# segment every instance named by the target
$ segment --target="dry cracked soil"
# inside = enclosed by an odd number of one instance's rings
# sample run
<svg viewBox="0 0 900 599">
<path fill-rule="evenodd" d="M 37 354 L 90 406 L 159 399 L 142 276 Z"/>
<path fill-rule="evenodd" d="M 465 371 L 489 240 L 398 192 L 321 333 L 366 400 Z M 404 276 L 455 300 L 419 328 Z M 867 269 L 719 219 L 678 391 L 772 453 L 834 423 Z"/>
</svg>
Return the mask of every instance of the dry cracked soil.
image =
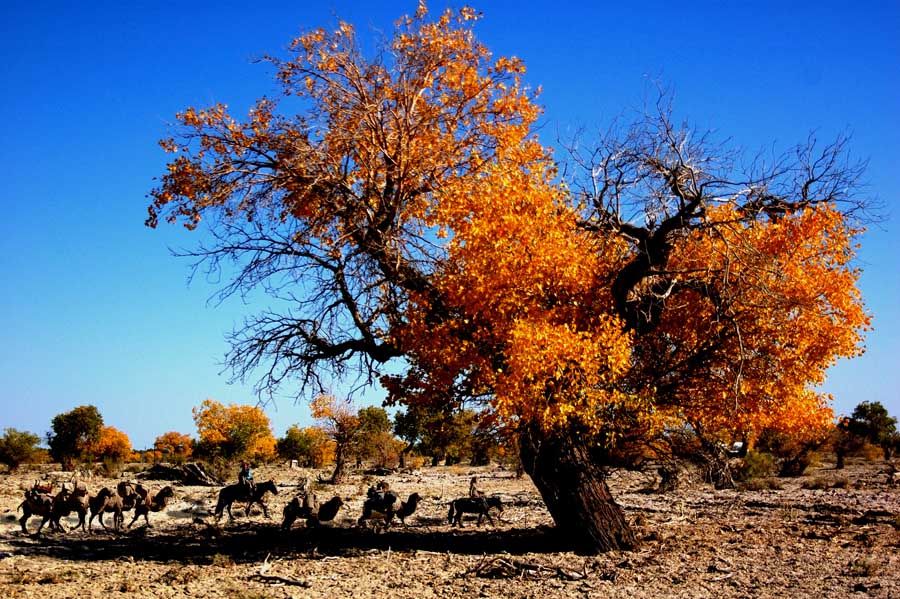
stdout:
<svg viewBox="0 0 900 599">
<path fill-rule="evenodd" d="M 263 598 L 310 597 L 533 597 L 543 599 L 580 597 L 649 598 L 879 597 L 900 599 L 900 491 L 886 463 L 854 461 L 842 472 L 825 463 L 799 479 L 779 479 L 773 488 L 716 491 L 685 471 L 676 490 L 663 494 L 651 492 L 657 481 L 651 474 L 627 473 L 612 476 L 609 485 L 643 541 L 639 550 L 590 556 L 577 554 L 554 529 L 552 521 L 531 481 L 496 467 L 438 467 L 391 474 L 384 478 L 403 497 L 417 491 L 424 499 L 405 527 L 398 524 L 385 531 L 356 525 L 367 489 L 381 478 L 353 473 L 345 485 L 313 485 L 320 501 L 339 494 L 346 502 L 333 523 L 312 529 L 299 522 L 289 531 L 280 530 L 282 507 L 296 495 L 302 479 L 314 480 L 323 473 L 282 467 L 259 467 L 256 480 L 277 480 L 280 494 L 268 497 L 270 520 L 257 507 L 247 516 L 242 505 L 234 508 L 235 520 L 215 523 L 212 514 L 218 488 L 177 486 L 175 499 L 162 512 L 150 514 L 150 528 L 140 520 L 128 531 L 49 532 L 33 535 L 41 519 L 34 517 L 28 522 L 29 535 L 21 533 L 17 510 L 25 490 L 37 479 L 67 481 L 72 475 L 44 468 L 0 476 L 0 596 L 47 599 L 69 597 Z M 501 496 L 506 506 L 499 522 L 477 526 L 473 516 L 456 529 L 446 522 L 449 500 L 467 495 L 470 477 L 477 476 L 481 490 Z M 92 493 L 119 480 L 94 477 L 84 481 Z M 167 482 L 143 481 L 155 492 Z M 62 521 L 68 530 L 78 522 L 74 516 Z"/>
</svg>

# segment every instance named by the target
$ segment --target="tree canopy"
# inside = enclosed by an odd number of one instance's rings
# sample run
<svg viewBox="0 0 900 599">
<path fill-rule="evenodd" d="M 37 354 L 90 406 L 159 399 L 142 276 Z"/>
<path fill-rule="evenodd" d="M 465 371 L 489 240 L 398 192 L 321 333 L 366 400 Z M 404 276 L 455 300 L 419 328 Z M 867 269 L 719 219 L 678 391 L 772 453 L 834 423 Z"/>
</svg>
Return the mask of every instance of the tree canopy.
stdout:
<svg viewBox="0 0 900 599">
<path fill-rule="evenodd" d="M 2 437 L 0 437 L 0 463 L 7 465 L 11 472 L 16 470 L 20 464 L 25 463 L 32 459 L 37 453 L 40 440 L 38 436 L 32 433 L 24 431 L 20 431 L 14 428 L 6 428 Z"/>
<path fill-rule="evenodd" d="M 401 18 L 380 54 L 366 58 L 349 23 L 310 31 L 293 40 L 288 59 L 271 58 L 288 106 L 303 108 L 297 115 L 270 98 L 260 99 L 245 121 L 237 121 L 223 105 L 180 112 L 181 129 L 161 146 L 176 154 L 152 196 L 148 225 L 156 226 L 160 217 L 194 228 L 207 217 L 214 241 L 192 253 L 201 268 L 237 267 L 223 295 L 263 288 L 283 300 L 286 310 L 255 315 L 234 333 L 228 360 L 238 378 L 261 372 L 260 391 L 271 391 L 290 378 L 315 394 L 324 386 L 322 376 L 360 372 L 369 383 L 379 376 L 394 402 L 451 407 L 473 404 L 519 435 L 523 461 L 559 525 L 570 528 L 596 548 L 628 547 L 636 542 L 593 467 L 620 444 L 664 442 L 667 430 L 687 427 L 706 438 L 748 437 L 765 428 L 799 432 L 816 429 L 832 418 L 826 398 L 814 389 L 837 358 L 857 355 L 869 321 L 856 286 L 858 271 L 852 266 L 861 203 L 853 193 L 861 167 L 845 161 L 843 139 L 824 147 L 812 139 L 773 161 L 749 161 L 688 125 L 677 126 L 664 100 L 625 126 L 615 127 L 590 145 L 573 148 L 565 174 L 534 132 L 541 111 L 523 78 L 526 68 L 518 58 L 494 57 L 473 35 L 477 14 L 468 8 L 431 18 L 422 3 L 414 16 Z"/>
<path fill-rule="evenodd" d="M 842 421 L 840 425 L 851 435 L 883 448 L 885 459 L 889 459 L 898 440 L 897 418 L 889 415 L 885 407 L 879 402 L 873 402 L 863 401 L 855 407 L 850 417 Z"/>
<path fill-rule="evenodd" d="M 198 453 L 227 458 L 247 458 L 264 461 L 275 457 L 276 441 L 272 433 L 269 418 L 260 407 L 231 404 L 226 406 L 212 399 L 205 399 L 201 406 L 193 408 L 193 417 L 197 427 L 199 439 L 197 447 Z"/>
<path fill-rule="evenodd" d="M 103 419 L 98 409 L 91 405 L 77 407 L 70 411 L 55 416 L 51 422 L 51 431 L 46 434 L 51 458 L 68 467 L 72 466 L 76 461 L 87 457 L 92 447 L 99 441 L 103 424 Z"/>
<path fill-rule="evenodd" d="M 320 468 L 334 460 L 335 454 L 335 443 L 324 429 L 317 427 L 308 427 L 302 428 L 295 424 L 290 427 L 283 438 L 278 440 L 277 445 L 278 453 L 281 458 L 288 460 L 298 460 L 300 466 L 314 468 Z"/>
<path fill-rule="evenodd" d="M 121 462 L 126 460 L 132 454 L 132 447 L 131 442 L 127 434 L 111 426 L 102 426 L 99 435 L 97 442 L 91 446 L 90 450 L 94 457 L 98 459 L 106 459 Z"/>
<path fill-rule="evenodd" d="M 169 461 L 183 461 L 189 458 L 193 451 L 193 441 L 189 435 L 173 431 L 169 431 L 156 438 L 154 442 L 154 450 L 159 452 L 160 456 Z"/>
</svg>

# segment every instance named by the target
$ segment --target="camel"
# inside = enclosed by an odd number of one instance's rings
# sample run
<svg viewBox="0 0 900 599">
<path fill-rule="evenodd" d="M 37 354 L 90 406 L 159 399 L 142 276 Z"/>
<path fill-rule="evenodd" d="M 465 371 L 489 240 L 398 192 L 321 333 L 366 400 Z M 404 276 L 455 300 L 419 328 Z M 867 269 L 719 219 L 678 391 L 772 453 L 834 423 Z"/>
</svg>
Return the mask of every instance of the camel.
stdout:
<svg viewBox="0 0 900 599">
<path fill-rule="evenodd" d="M 402 524 L 406 525 L 405 521 L 415 510 L 421 498 L 418 493 L 412 493 L 406 502 L 402 502 L 399 497 L 393 491 L 379 492 L 374 489 L 370 489 L 363 506 L 363 513 L 358 521 L 358 525 L 362 525 L 366 520 L 383 519 L 385 523 L 385 529 L 390 526 L 395 515 L 400 519 Z"/>
<path fill-rule="evenodd" d="M 319 506 L 318 513 L 312 515 L 307 521 L 307 526 L 316 526 L 322 522 L 328 522 L 334 520 L 340 508 L 344 503 L 342 499 L 338 496 L 336 496 Z"/>
<path fill-rule="evenodd" d="M 33 515 L 41 516 L 45 518 L 49 515 L 52 509 L 53 502 L 53 498 L 50 494 L 51 487 L 43 487 L 36 484 L 30 489 L 25 490 L 25 494 L 23 502 L 16 508 L 22 510 L 23 515 L 19 520 L 23 533 L 27 534 L 26 522 Z"/>
<path fill-rule="evenodd" d="M 123 511 L 128 511 L 134 509 L 136 505 L 142 502 L 147 502 L 149 493 L 147 489 L 140 484 L 136 484 L 129 481 L 122 481 L 117 484 L 116 492 L 122 499 L 123 507 Z"/>
<path fill-rule="evenodd" d="M 151 527 L 148 517 L 149 512 L 159 512 L 163 510 L 168 503 L 175 495 L 174 491 L 171 486 L 166 486 L 150 498 L 148 491 L 137 503 L 134 508 L 134 516 L 128 527 L 129 529 L 140 516 L 144 516 L 147 527 Z M 142 489 L 144 488 L 137 485 Z"/>
<path fill-rule="evenodd" d="M 123 511 L 123 498 L 119 495 L 104 486 L 97 495 L 90 498 L 89 503 L 91 514 L 88 524 L 88 531 L 91 532 L 93 519 L 98 516 L 99 521 L 104 530 L 109 530 L 103 521 L 103 513 L 113 513 L 114 517 L 113 524 L 114 530 L 118 531 L 124 520 Z"/>
<path fill-rule="evenodd" d="M 64 483 L 61 490 L 53 499 L 50 513 L 45 515 L 37 532 L 39 533 L 45 524 L 50 520 L 51 528 L 61 531 L 65 530 L 59 520 L 73 512 L 78 513 L 79 521 L 75 528 L 85 530 L 85 520 L 89 507 L 89 497 L 87 488 L 82 484 L 75 482 L 71 491 Z"/>
<path fill-rule="evenodd" d="M 282 530 L 289 530 L 297 518 L 306 518 L 307 527 L 316 527 L 319 523 L 333 520 L 336 516 L 338 511 L 343 504 L 343 500 L 337 496 L 320 505 L 315 494 L 302 494 L 293 498 L 283 509 L 283 521 L 281 526 Z"/>
<path fill-rule="evenodd" d="M 463 527 L 462 520 L 463 513 L 471 513 L 478 514 L 477 524 L 479 527 L 486 516 L 491 525 L 495 523 L 489 512 L 490 508 L 494 508 L 501 512 L 504 510 L 500 498 L 496 496 L 486 497 L 478 495 L 457 499 L 451 502 L 448 514 L 448 520 L 451 525 Z"/>
<path fill-rule="evenodd" d="M 249 501 L 245 513 L 249 516 L 252 505 L 256 503 L 260 505 L 266 518 L 270 517 L 265 504 L 262 500 L 266 493 L 270 492 L 276 495 L 278 494 L 278 489 L 273 479 L 265 482 L 257 484 L 252 494 L 248 494 L 246 485 L 238 483 L 229 485 L 220 490 L 217 503 L 215 510 L 215 520 L 218 521 L 222 516 L 224 511 L 227 510 L 230 520 L 234 520 L 231 508 L 232 503 L 236 501 Z"/>
<path fill-rule="evenodd" d="M 289 530 L 295 521 L 299 518 L 304 518 L 308 519 L 318 513 L 319 507 L 317 496 L 313 493 L 301 493 L 294 497 L 291 501 L 287 503 L 283 509 L 283 519 L 281 527 L 284 530 Z"/>
</svg>

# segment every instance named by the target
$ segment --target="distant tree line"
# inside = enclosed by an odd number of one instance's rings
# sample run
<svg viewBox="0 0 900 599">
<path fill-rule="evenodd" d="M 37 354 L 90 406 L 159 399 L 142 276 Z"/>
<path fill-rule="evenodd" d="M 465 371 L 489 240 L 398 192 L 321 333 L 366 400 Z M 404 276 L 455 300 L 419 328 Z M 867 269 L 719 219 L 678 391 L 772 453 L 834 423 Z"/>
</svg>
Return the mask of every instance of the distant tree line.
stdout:
<svg viewBox="0 0 900 599">
<path fill-rule="evenodd" d="M 332 466 L 331 481 L 339 482 L 350 467 L 396 468 L 409 465 L 466 463 L 477 466 L 499 461 L 519 469 L 515 439 L 506 438 L 494 420 L 467 409 L 450 410 L 443 406 L 432 409 L 417 404 L 395 414 L 392 421 L 384 407 L 359 407 L 326 394 L 314 399 L 310 407 L 316 423 L 310 426 L 291 425 L 281 439 L 273 435 L 269 419 L 260 407 L 220 403 L 209 398 L 192 411 L 198 438 L 172 430 L 157 437 L 151 449 L 135 451 L 126 433 L 106 424 L 96 406 L 80 406 L 54 417 L 44 439 L 48 448 L 42 448 L 39 435 L 9 427 L 0 438 L 0 460 L 11 472 L 23 464 L 58 462 L 67 470 L 83 463 L 140 461 L 181 463 L 191 459 L 225 463 L 245 458 L 257 463 L 295 460 L 300 467 L 319 469 Z M 843 468 L 847 457 L 855 456 L 893 458 L 900 450 L 898 422 L 881 403 L 865 401 L 857 405 L 850 416 L 841 417 L 832 427 L 792 437 L 767 428 L 753 443 L 737 476 L 747 478 L 771 475 L 800 476 L 819 453 L 832 452 L 838 469 Z M 682 453 L 702 452 L 697 446 Z M 625 461 L 638 459 L 633 456 L 621 456 Z"/>
<path fill-rule="evenodd" d="M 80 406 L 55 416 L 44 439 L 33 433 L 8 428 L 0 439 L 0 462 L 12 471 L 22 464 L 57 462 L 68 471 L 85 464 L 103 463 L 111 468 L 129 461 L 182 463 L 192 459 L 221 464 L 246 459 L 258 464 L 277 460 L 296 461 L 302 467 L 314 468 L 335 467 L 330 479 L 340 481 L 348 467 L 372 466 L 382 468 L 403 467 L 412 456 L 419 462 L 454 464 L 466 460 L 474 464 L 485 464 L 504 455 L 503 442 L 498 433 L 470 410 L 429 412 L 421 408 L 397 413 L 392 421 L 385 408 L 372 406 L 357 408 L 350 403 L 325 394 L 312 401 L 311 408 L 316 423 L 311 426 L 292 425 L 281 439 L 274 436 L 269 419 L 260 407 L 221 403 L 209 398 L 192 410 L 197 437 L 176 431 L 168 431 L 157 437 L 150 449 L 134 450 L 126 433 L 105 424 L 100 411 L 93 405 Z"/>
<path fill-rule="evenodd" d="M 823 453 L 833 453 L 835 457 L 835 467 L 842 470 L 845 466 L 845 459 L 852 456 L 870 459 L 881 457 L 885 460 L 891 460 L 900 450 L 900 433 L 897 428 L 897 418 L 891 417 L 882 403 L 865 401 L 857 405 L 850 416 L 843 416 L 831 427 L 812 431 L 802 436 L 789 436 L 771 429 L 765 429 L 744 458 L 744 470 L 738 474 L 746 479 L 777 475 L 783 477 L 800 476 Z"/>
</svg>

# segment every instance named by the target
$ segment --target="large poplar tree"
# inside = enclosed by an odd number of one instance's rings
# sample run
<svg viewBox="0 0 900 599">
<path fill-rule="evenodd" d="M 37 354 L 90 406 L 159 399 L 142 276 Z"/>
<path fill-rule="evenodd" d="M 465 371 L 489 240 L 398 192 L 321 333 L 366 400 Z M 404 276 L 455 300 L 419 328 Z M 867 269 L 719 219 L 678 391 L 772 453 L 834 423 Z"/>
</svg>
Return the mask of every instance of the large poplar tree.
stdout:
<svg viewBox="0 0 900 599">
<path fill-rule="evenodd" d="M 260 374 L 259 389 L 267 392 L 290 380 L 312 395 L 322 390 L 321 377 L 360 372 L 370 383 L 380 377 L 392 400 L 414 405 L 479 405 L 518 435 L 522 459 L 558 526 L 578 544 L 592 550 L 634 547 L 636 540 L 603 480 L 625 445 L 664 447 L 668 432 L 691 430 L 707 443 L 772 427 L 800 434 L 830 420 L 827 402 L 812 389 L 836 358 L 858 354 L 867 320 L 856 285 L 853 257 L 857 202 L 850 195 L 858 169 L 841 161 L 841 142 L 820 149 L 807 143 L 785 159 L 740 170 L 727 152 L 688 128 L 675 127 L 664 105 L 575 158 L 585 176 L 564 183 L 551 154 L 533 132 L 539 113 L 519 59 L 492 56 L 471 31 L 477 16 L 471 8 L 430 18 L 423 4 L 414 16 L 400 20 L 378 56 L 365 56 L 350 24 L 308 32 L 292 42 L 289 59 L 272 58 L 286 101 L 264 98 L 239 122 L 221 105 L 179 113 L 180 129 L 161 145 L 175 155 L 152 196 L 148 225 L 156 226 L 160 218 L 194 228 L 206 218 L 214 241 L 192 253 L 202 267 L 235 267 L 223 295 L 263 289 L 281 299 L 285 310 L 254 315 L 234 334 L 228 359 L 237 378 Z"/>
</svg>

